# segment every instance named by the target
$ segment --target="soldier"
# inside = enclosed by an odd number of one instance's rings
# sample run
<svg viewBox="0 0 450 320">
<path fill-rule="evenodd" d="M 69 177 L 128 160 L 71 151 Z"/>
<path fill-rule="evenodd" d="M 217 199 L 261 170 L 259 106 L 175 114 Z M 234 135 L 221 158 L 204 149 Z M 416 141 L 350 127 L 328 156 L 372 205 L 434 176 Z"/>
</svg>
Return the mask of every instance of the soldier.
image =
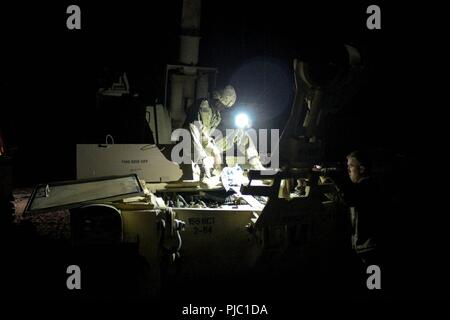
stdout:
<svg viewBox="0 0 450 320">
<path fill-rule="evenodd" d="M 347 156 L 347 165 L 349 177 L 353 186 L 345 195 L 346 201 L 351 209 L 352 235 L 352 247 L 363 262 L 368 265 L 372 264 L 376 258 L 377 240 L 380 227 L 379 222 L 381 218 L 383 208 L 381 208 L 382 198 L 380 190 L 371 177 L 371 166 L 370 161 L 362 152 L 354 151 Z"/>
<path fill-rule="evenodd" d="M 222 156 L 223 152 L 230 149 L 236 144 L 244 153 L 248 162 L 253 169 L 263 169 L 258 153 L 251 139 L 243 129 L 235 129 L 232 134 L 216 140 L 214 137 L 214 133 L 221 121 L 221 111 L 232 107 L 236 101 L 236 94 L 235 89 L 230 85 L 227 86 L 221 90 L 213 92 L 211 99 L 206 99 L 201 102 L 199 107 L 196 121 L 191 117 L 195 114 L 195 110 L 188 119 L 189 126 L 193 140 L 194 148 L 196 156 L 196 162 L 200 163 L 202 176 L 208 178 L 219 175 L 222 163 Z"/>
</svg>

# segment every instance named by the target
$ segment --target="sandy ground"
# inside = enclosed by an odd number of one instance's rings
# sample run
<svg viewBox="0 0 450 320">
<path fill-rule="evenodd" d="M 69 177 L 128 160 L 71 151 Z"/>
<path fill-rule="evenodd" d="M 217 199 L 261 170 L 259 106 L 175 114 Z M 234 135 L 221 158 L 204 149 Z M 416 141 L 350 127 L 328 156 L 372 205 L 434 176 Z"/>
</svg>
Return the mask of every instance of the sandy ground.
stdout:
<svg viewBox="0 0 450 320">
<path fill-rule="evenodd" d="M 13 191 L 15 210 L 15 222 L 17 223 L 27 221 L 31 223 L 36 229 L 37 235 L 50 239 L 57 239 L 61 240 L 70 238 L 70 218 L 68 210 L 59 210 L 30 215 L 24 213 L 27 203 L 33 190 L 32 188 L 26 188 L 22 189 L 17 189 Z"/>
</svg>

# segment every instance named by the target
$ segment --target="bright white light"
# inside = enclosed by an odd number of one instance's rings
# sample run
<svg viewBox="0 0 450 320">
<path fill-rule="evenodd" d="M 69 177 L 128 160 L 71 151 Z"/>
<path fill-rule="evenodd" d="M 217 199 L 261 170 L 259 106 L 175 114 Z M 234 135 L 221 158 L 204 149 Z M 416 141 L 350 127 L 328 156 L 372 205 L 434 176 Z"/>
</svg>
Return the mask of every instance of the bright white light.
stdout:
<svg viewBox="0 0 450 320">
<path fill-rule="evenodd" d="M 239 128 L 249 128 L 250 126 L 250 120 L 248 116 L 244 113 L 239 113 L 235 118 L 235 125 Z"/>
</svg>

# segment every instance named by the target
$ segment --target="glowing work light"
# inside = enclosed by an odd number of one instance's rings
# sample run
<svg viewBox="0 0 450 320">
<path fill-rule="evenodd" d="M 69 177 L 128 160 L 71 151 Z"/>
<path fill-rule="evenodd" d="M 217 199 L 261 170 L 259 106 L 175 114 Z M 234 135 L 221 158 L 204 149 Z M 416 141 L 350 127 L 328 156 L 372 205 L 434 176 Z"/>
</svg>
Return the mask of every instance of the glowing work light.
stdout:
<svg viewBox="0 0 450 320">
<path fill-rule="evenodd" d="M 236 115 L 235 119 L 235 123 L 236 127 L 243 129 L 251 127 L 250 126 L 250 120 L 247 114 L 243 113 L 240 113 Z"/>
</svg>

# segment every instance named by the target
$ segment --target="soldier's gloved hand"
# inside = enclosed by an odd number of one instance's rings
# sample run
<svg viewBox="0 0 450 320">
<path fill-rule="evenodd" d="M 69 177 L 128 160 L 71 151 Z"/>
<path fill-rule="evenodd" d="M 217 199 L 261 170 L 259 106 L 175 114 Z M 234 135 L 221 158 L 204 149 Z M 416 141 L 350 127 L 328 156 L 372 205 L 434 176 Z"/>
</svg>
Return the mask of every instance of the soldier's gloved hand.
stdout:
<svg viewBox="0 0 450 320">
<path fill-rule="evenodd" d="M 202 159 L 202 166 L 206 177 L 211 177 L 212 170 L 214 169 L 214 157 L 210 156 L 208 156 Z"/>
</svg>

